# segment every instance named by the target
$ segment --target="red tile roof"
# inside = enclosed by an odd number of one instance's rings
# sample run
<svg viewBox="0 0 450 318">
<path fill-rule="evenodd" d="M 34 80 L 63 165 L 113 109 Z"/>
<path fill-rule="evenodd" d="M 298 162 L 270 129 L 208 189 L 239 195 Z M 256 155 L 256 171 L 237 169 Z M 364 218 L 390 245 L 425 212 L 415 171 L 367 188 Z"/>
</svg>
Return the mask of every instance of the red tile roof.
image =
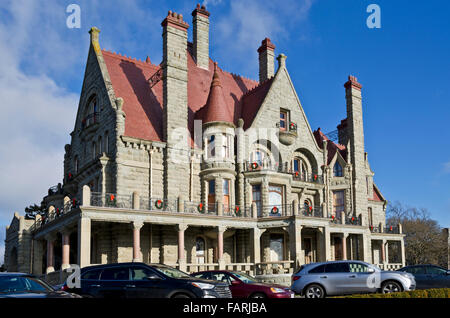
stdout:
<svg viewBox="0 0 450 318">
<path fill-rule="evenodd" d="M 379 192 L 375 185 L 373 187 L 373 198 L 369 199 L 370 201 L 383 202 L 385 201 L 382 199 L 382 195 Z"/>
<path fill-rule="evenodd" d="M 317 128 L 319 129 L 313 132 L 313 133 L 319 148 L 323 149 L 323 142 L 324 140 L 328 141 L 327 144 L 327 148 L 328 152 L 327 156 L 328 160 L 327 165 L 331 162 L 335 155 L 338 150 L 344 159 L 345 160 L 347 160 L 347 151 L 346 146 L 339 144 L 337 144 L 332 141 L 322 132 L 320 128 Z"/>
<path fill-rule="evenodd" d="M 102 50 L 103 55 L 111 80 L 116 97 L 122 97 L 124 101 L 123 109 L 126 115 L 125 124 L 125 136 L 154 141 L 163 141 L 163 115 L 163 99 L 162 80 L 151 88 L 148 79 L 159 70 L 160 66 L 152 64 L 149 60 L 143 62 L 117 54 Z M 229 111 L 229 120 L 237 125 L 237 121 L 242 117 L 247 128 L 251 123 L 270 86 L 271 80 L 264 82 L 259 86 L 259 82 L 223 71 L 218 66 L 217 73 L 219 77 L 223 95 L 223 100 Z M 192 57 L 192 44 L 188 42 L 188 111 L 189 129 L 193 138 L 193 126 L 194 118 L 203 118 L 205 111 L 200 109 L 206 104 L 209 94 L 213 77 L 214 65 L 212 59 L 208 70 L 198 68 Z"/>
</svg>

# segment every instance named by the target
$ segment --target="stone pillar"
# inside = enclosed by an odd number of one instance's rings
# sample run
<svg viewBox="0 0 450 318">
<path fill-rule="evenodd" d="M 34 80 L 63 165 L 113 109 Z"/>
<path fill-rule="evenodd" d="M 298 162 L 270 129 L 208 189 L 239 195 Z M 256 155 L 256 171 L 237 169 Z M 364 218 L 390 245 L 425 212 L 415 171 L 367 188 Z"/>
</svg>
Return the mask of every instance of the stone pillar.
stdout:
<svg viewBox="0 0 450 318">
<path fill-rule="evenodd" d="M 386 240 L 385 251 L 385 258 L 386 256 L 385 263 L 388 264 L 389 264 L 389 242 L 390 241 Z"/>
<path fill-rule="evenodd" d="M 132 198 L 132 205 L 133 209 L 138 210 L 140 209 L 140 200 L 139 193 L 135 191 L 134 193 L 133 191 Z"/>
<path fill-rule="evenodd" d="M 341 216 L 340 214 L 341 220 L 341 224 L 345 224 L 346 219 L 345 221 L 346 216 L 344 211 L 340 212 Z"/>
<path fill-rule="evenodd" d="M 62 263 L 61 268 L 62 270 L 66 269 L 70 267 L 70 233 L 68 230 L 64 230 L 61 234 L 62 234 Z"/>
<path fill-rule="evenodd" d="M 381 253 L 382 263 L 385 268 L 386 262 L 386 252 L 385 248 L 386 240 L 383 239 L 381 243 Z"/>
<path fill-rule="evenodd" d="M 324 226 L 326 227 L 323 227 L 323 234 L 324 252 L 324 261 L 328 261 L 331 260 L 331 248 L 330 231 L 328 226 Z"/>
<path fill-rule="evenodd" d="M 90 206 L 91 202 L 90 203 L 91 197 L 91 191 L 89 186 L 88 185 L 84 185 L 82 189 L 82 205 L 85 206 Z"/>
<path fill-rule="evenodd" d="M 296 220 L 290 225 L 289 230 L 289 240 L 290 246 L 291 262 L 293 259 L 294 263 L 294 269 L 298 268 L 303 264 L 305 263 L 304 256 L 305 256 L 302 250 L 302 235 L 301 237 L 302 226 L 298 220 Z"/>
<path fill-rule="evenodd" d="M 182 195 L 178 197 L 178 212 L 182 213 L 184 212 L 185 202 L 185 196 Z"/>
<path fill-rule="evenodd" d="M 404 239 L 402 238 L 400 242 L 401 255 L 401 259 L 402 267 L 406 266 L 405 248 L 404 243 Z"/>
<path fill-rule="evenodd" d="M 257 206 L 255 202 L 253 202 L 251 206 L 252 216 L 252 218 L 257 219 L 258 215 Z"/>
<path fill-rule="evenodd" d="M 219 268 L 220 270 L 224 270 L 225 268 L 225 261 L 223 258 L 224 237 L 224 232 L 225 232 L 227 228 L 223 226 L 219 226 L 218 229 L 218 234 L 217 238 L 218 244 L 218 258 Z"/>
<path fill-rule="evenodd" d="M 347 254 L 347 241 L 348 233 L 343 233 L 342 238 L 343 257 L 343 260 L 347 260 L 348 259 Z"/>
<path fill-rule="evenodd" d="M 140 231 L 143 226 L 143 222 L 141 221 L 134 221 L 132 225 L 133 225 L 133 262 L 142 262 L 142 255 L 140 245 Z"/>
<path fill-rule="evenodd" d="M 299 214 L 299 206 L 298 199 L 294 199 L 293 202 L 293 214 L 296 216 L 300 215 Z"/>
<path fill-rule="evenodd" d="M 86 217 L 81 217 L 78 221 L 78 263 L 80 267 L 89 266 L 91 261 L 90 257 L 91 255 L 91 219 Z"/>
<path fill-rule="evenodd" d="M 179 270 L 184 271 L 186 271 L 186 265 L 185 244 L 185 230 L 189 227 L 185 224 L 179 224 L 178 227 L 178 258 Z"/>
<path fill-rule="evenodd" d="M 47 274 L 55 271 L 54 266 L 54 236 L 52 235 L 48 235 L 47 237 L 46 235 L 47 247 L 47 265 L 46 272 Z"/>
</svg>

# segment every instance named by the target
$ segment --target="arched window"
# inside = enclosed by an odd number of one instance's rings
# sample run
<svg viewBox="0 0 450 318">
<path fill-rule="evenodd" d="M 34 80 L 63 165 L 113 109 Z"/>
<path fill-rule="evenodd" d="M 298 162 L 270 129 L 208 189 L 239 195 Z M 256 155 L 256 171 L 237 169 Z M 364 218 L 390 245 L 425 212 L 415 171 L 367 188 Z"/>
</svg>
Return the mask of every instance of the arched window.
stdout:
<svg viewBox="0 0 450 318">
<path fill-rule="evenodd" d="M 102 138 L 103 137 L 99 136 L 98 141 L 98 153 L 100 156 L 103 152 L 103 147 Z"/>
<path fill-rule="evenodd" d="M 298 172 L 298 177 L 304 177 L 306 176 L 308 172 L 306 163 L 301 158 L 295 157 L 293 163 L 293 168 L 294 172 L 296 175 L 296 177 Z"/>
<path fill-rule="evenodd" d="M 87 107 L 86 106 L 85 116 L 82 121 L 82 125 L 83 127 L 87 127 L 97 122 L 98 122 L 98 106 L 97 99 L 96 95 L 93 95 L 89 100 Z"/>
<path fill-rule="evenodd" d="M 96 142 L 93 142 L 92 145 L 92 153 L 93 159 L 95 159 L 97 154 L 97 147 Z"/>
<path fill-rule="evenodd" d="M 309 200 L 305 200 L 304 203 L 304 207 L 305 211 L 309 211 L 309 208 L 312 206 L 310 201 Z"/>
<path fill-rule="evenodd" d="M 334 166 L 333 173 L 335 177 L 342 177 L 343 175 L 343 170 L 341 165 L 339 164 L 341 163 L 336 162 Z"/>
</svg>

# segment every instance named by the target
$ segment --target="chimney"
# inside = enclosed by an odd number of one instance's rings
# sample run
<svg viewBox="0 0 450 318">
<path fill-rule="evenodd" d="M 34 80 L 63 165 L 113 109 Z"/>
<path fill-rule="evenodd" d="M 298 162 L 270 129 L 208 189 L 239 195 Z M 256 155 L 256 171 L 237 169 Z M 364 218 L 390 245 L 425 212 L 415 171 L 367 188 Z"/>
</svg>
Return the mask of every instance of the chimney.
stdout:
<svg viewBox="0 0 450 318">
<path fill-rule="evenodd" d="M 192 13 L 193 19 L 193 53 L 197 66 L 209 70 L 209 19 L 210 13 L 206 9 L 204 5 L 197 4 L 196 10 L 195 8 Z"/>
<path fill-rule="evenodd" d="M 262 42 L 260 47 L 258 48 L 259 58 L 259 81 L 262 82 L 274 76 L 274 54 L 275 46 L 269 38 L 265 38 Z"/>
<path fill-rule="evenodd" d="M 188 156 L 189 142 L 186 132 L 188 128 L 188 90 L 187 86 L 188 80 L 187 55 L 187 32 L 189 25 L 183 19 L 183 15 L 170 11 L 162 23 L 163 31 L 163 60 L 161 65 L 163 73 L 163 138 L 166 143 L 165 154 L 165 159 L 167 164 L 164 165 L 164 194 L 166 199 L 175 199 L 179 196 L 187 195 L 189 187 L 188 181 L 189 179 L 187 163 L 189 162 Z"/>
<path fill-rule="evenodd" d="M 353 212 L 357 215 L 362 214 L 365 219 L 366 224 L 368 219 L 365 217 L 368 215 L 367 208 L 366 172 L 365 158 L 363 125 L 361 85 L 354 76 L 349 76 L 347 81 L 344 86 L 346 91 L 347 113 L 346 126 L 347 136 L 350 146 L 348 156 L 353 167 L 352 171 L 353 175 Z"/>
</svg>

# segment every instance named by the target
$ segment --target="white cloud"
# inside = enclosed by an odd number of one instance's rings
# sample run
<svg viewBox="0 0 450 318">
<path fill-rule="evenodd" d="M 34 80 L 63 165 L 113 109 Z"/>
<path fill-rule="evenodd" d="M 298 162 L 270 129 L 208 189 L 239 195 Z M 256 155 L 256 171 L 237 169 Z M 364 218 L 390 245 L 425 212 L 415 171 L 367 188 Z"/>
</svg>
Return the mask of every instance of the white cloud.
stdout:
<svg viewBox="0 0 450 318">
<path fill-rule="evenodd" d="M 450 161 L 446 163 L 445 162 L 443 166 L 444 166 L 443 168 L 445 173 L 450 173 Z"/>
<path fill-rule="evenodd" d="M 281 2 L 266 0 L 247 0 L 245 1 L 237 1 L 231 2 L 228 14 L 222 15 L 216 19 L 212 14 L 212 23 L 211 28 L 216 32 L 211 34 L 212 41 L 217 53 L 215 58 L 219 57 L 230 64 L 236 65 L 246 73 L 257 74 L 257 55 L 256 51 L 265 37 L 270 37 L 277 47 L 277 40 L 295 40 L 289 38 L 290 30 L 299 28 L 301 23 L 306 21 L 312 5 L 315 0 L 304 0 L 300 1 L 288 0 Z M 297 40 L 305 37 L 301 31 L 296 31 Z M 239 66 L 239 60 L 244 61 Z M 248 60 L 255 61 L 248 64 Z"/>
</svg>

